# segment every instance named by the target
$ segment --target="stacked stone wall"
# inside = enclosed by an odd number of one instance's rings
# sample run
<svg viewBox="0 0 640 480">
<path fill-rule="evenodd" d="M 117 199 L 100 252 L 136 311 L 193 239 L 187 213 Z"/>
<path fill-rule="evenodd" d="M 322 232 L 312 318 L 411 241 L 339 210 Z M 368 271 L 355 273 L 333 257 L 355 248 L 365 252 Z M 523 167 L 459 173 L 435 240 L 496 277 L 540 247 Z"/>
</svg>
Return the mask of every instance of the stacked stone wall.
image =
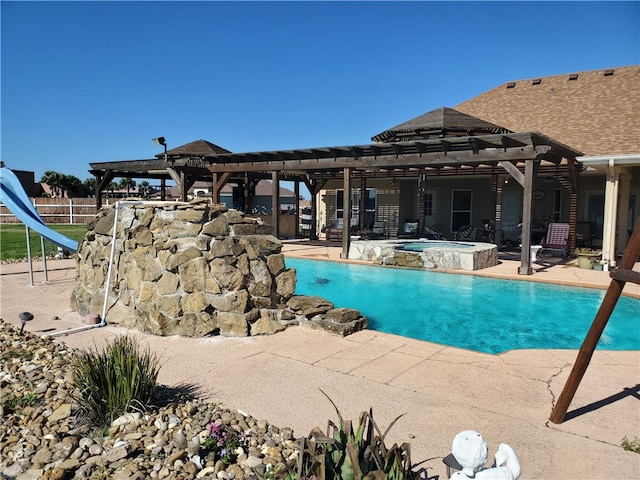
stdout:
<svg viewBox="0 0 640 480">
<path fill-rule="evenodd" d="M 295 296 L 296 270 L 286 268 L 281 241 L 272 235 L 272 227 L 259 219 L 245 217 L 243 213 L 197 200 L 188 204 L 171 202 L 161 203 L 124 202 L 114 207 L 103 208 L 89 225 L 88 232 L 78 249 L 76 275 L 77 285 L 71 296 L 71 306 L 81 314 L 95 313 L 102 314 L 113 239 L 113 228 L 117 208 L 118 220 L 106 318 L 106 322 L 159 335 L 178 335 L 196 337 L 211 335 L 244 336 L 276 333 L 289 325 L 304 323 L 345 335 L 366 327 L 366 320 L 359 312 L 349 309 L 337 309 L 323 298 Z"/>
</svg>

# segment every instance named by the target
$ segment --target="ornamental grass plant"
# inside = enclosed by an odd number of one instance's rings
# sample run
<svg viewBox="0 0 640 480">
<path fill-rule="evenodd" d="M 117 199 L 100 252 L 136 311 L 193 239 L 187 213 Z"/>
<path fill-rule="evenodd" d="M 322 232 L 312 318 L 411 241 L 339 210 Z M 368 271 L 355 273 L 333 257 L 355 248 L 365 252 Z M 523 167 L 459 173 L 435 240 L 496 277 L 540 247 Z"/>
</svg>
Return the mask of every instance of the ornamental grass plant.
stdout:
<svg viewBox="0 0 640 480">
<path fill-rule="evenodd" d="M 148 350 L 141 352 L 136 340 L 126 334 L 118 337 L 101 350 L 96 347 L 90 348 L 75 355 L 72 361 L 73 382 L 78 392 L 74 398 L 78 405 L 81 415 L 96 427 L 107 426 L 116 418 L 126 412 L 144 410 L 149 406 L 154 392 L 159 371 L 159 360 Z"/>
</svg>

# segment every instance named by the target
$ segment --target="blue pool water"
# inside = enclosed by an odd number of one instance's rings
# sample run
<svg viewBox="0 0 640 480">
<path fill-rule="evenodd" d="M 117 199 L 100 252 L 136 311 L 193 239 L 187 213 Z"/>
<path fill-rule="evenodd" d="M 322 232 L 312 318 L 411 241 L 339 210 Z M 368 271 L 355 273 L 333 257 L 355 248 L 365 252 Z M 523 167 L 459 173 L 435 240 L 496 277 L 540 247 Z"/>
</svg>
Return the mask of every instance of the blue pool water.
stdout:
<svg viewBox="0 0 640 480">
<path fill-rule="evenodd" d="M 359 310 L 367 317 L 370 329 L 422 340 L 489 353 L 498 353 L 514 349 L 579 349 L 591 325 L 604 295 L 604 291 L 523 281 L 498 280 L 468 275 L 461 275 L 287 258 L 286 266 L 296 268 L 298 281 L 295 294 L 320 296 L 329 300 L 337 307 L 351 307 Z M 640 350 L 640 299 L 620 297 L 597 348 L 603 350 Z"/>
<path fill-rule="evenodd" d="M 396 248 L 400 250 L 416 252 L 421 252 L 429 248 L 458 248 L 456 249 L 473 247 L 475 245 L 471 244 L 458 242 L 445 242 L 441 241 L 437 242 L 421 241 L 415 242 L 406 242 L 400 245 Z"/>
</svg>

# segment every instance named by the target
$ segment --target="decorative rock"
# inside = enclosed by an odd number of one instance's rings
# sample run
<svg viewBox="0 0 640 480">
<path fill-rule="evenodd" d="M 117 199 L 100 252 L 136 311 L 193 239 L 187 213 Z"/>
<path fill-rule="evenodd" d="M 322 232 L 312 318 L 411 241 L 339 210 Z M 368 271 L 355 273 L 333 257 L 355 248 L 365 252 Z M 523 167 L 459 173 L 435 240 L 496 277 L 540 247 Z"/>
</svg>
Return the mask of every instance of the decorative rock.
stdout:
<svg viewBox="0 0 640 480">
<path fill-rule="evenodd" d="M 67 403 L 62 405 L 55 410 L 47 419 L 49 423 L 54 423 L 66 418 L 71 414 L 71 404 Z"/>
<path fill-rule="evenodd" d="M 272 235 L 272 228 L 259 219 L 246 217 L 242 212 L 227 209 L 221 205 L 210 205 L 206 200 L 188 204 L 172 202 L 148 204 L 120 205 L 115 247 L 119 268 L 110 290 L 105 322 L 160 335 L 202 336 L 216 334 L 227 336 L 246 336 L 250 334 L 272 334 L 299 322 L 296 314 L 310 318 L 334 308 L 331 303 L 322 299 L 288 304 L 291 310 L 285 313 L 282 307 L 294 296 L 296 281 L 296 270 L 286 268 L 281 241 Z M 82 315 L 102 310 L 113 237 L 114 207 L 105 207 L 88 226 L 88 231 L 78 250 L 76 276 L 77 284 L 72 294 L 71 305 Z M 257 309 L 280 310 L 277 315 L 258 315 Z M 354 330 L 349 328 L 341 327 L 341 332 Z"/>
</svg>

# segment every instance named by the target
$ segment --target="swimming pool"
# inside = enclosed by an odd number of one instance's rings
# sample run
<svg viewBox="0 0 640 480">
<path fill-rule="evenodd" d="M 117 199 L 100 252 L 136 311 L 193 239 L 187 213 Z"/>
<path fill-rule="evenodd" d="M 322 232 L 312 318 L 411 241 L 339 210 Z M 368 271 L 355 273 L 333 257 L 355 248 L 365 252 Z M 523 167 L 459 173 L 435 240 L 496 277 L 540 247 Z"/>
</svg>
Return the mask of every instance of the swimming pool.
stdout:
<svg viewBox="0 0 640 480">
<path fill-rule="evenodd" d="M 604 291 L 584 288 L 570 287 L 527 281 L 515 281 L 492 279 L 469 275 L 446 274 L 427 271 L 397 269 L 292 258 L 286 258 L 286 265 L 297 269 L 296 294 L 321 296 L 331 301 L 338 307 L 358 308 L 369 320 L 369 329 L 452 346 L 489 353 L 498 353 L 515 349 L 579 349 L 604 296 Z M 603 350 L 640 350 L 640 335 L 638 331 L 638 318 L 640 314 L 640 299 L 621 297 L 596 348 Z"/>
<path fill-rule="evenodd" d="M 426 249 L 437 248 L 450 248 L 448 249 L 457 248 L 470 248 L 475 246 L 473 244 L 458 242 L 440 241 L 442 242 L 416 241 L 414 242 L 406 242 L 399 245 L 395 248 L 399 250 L 409 251 L 416 252 L 421 252 Z"/>
</svg>

